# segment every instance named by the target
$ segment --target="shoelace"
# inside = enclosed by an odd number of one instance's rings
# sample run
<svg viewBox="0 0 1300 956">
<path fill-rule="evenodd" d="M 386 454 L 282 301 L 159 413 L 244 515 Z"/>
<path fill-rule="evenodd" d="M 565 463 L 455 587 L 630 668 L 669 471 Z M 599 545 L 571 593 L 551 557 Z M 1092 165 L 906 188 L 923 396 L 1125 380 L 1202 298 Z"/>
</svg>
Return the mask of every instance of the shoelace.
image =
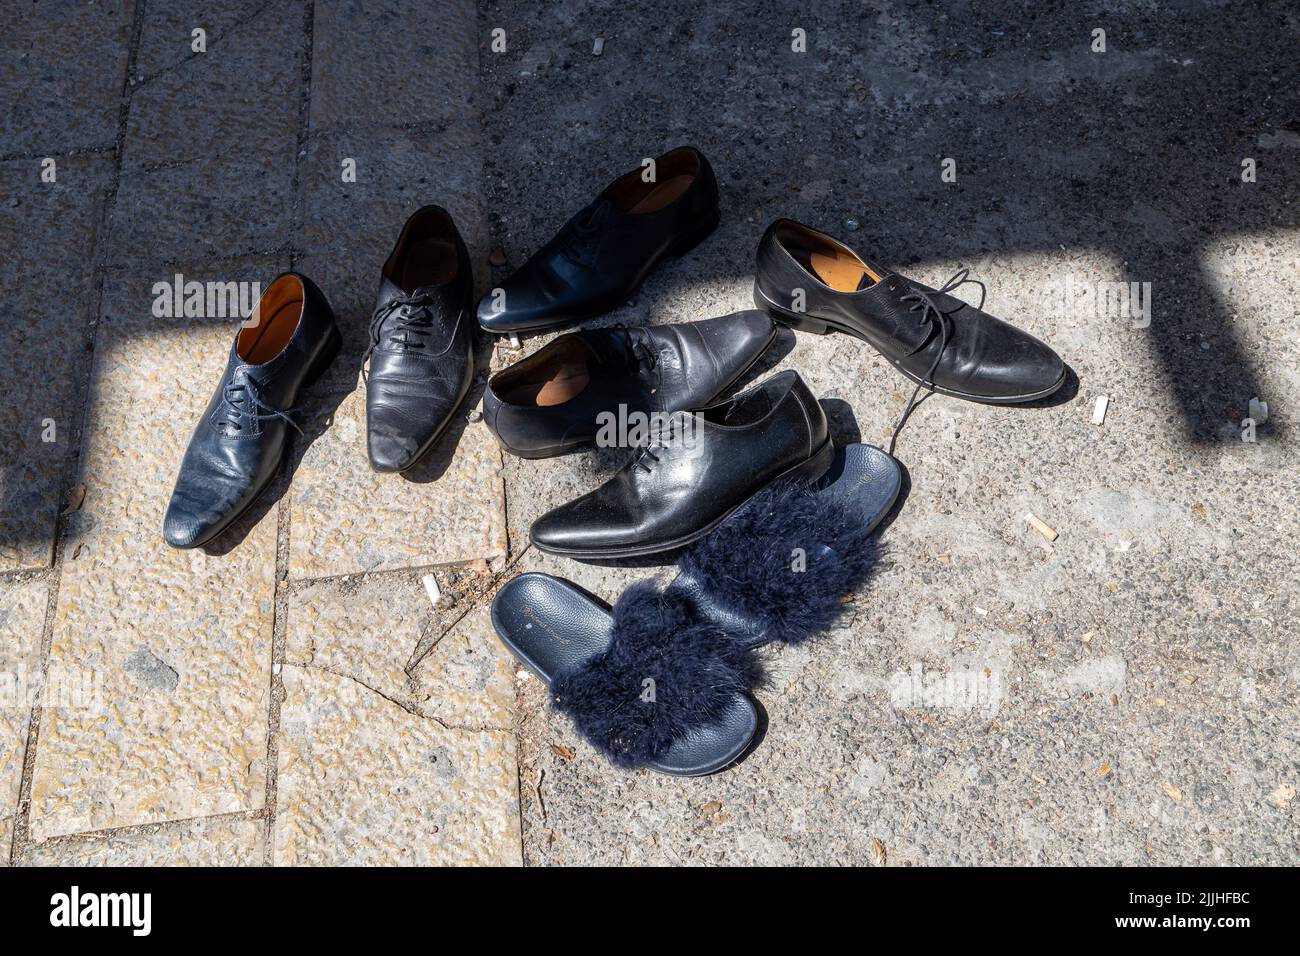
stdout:
<svg viewBox="0 0 1300 956">
<path fill-rule="evenodd" d="M 279 419 L 285 422 L 301 435 L 303 431 L 291 417 L 298 409 L 279 410 L 265 404 L 260 398 L 257 388 L 252 381 L 246 378 L 242 381 L 231 381 L 226 384 L 222 392 L 223 402 L 227 409 L 227 420 L 223 424 L 238 431 L 242 430 L 241 419 L 248 418 L 258 422 Z"/>
<path fill-rule="evenodd" d="M 900 302 L 912 302 L 908 312 L 921 311 L 917 322 L 922 325 L 929 323 L 932 328 L 937 324 L 940 337 L 939 347 L 922 383 L 917 384 L 892 433 L 887 453 L 892 456 L 897 438 L 916 404 L 921 388 L 927 388 L 933 393 L 933 376 L 948 344 L 951 315 L 943 311 L 935 301 L 933 297 L 950 293 L 963 284 L 970 283 L 980 286 L 981 293 L 979 305 L 975 309 L 982 309 L 986 294 L 986 286 L 981 281 L 969 278 L 969 268 L 963 268 L 951 276 L 944 285 L 932 292 L 911 288 L 910 292 L 900 297 Z"/>
<path fill-rule="evenodd" d="M 431 311 L 432 297 L 428 292 L 420 291 L 396 296 L 375 309 L 369 327 L 369 344 L 362 358 L 363 365 L 380 345 L 384 336 L 384 324 L 396 312 L 396 319 L 389 331 L 394 334 L 394 341 L 398 342 L 405 348 L 424 348 L 423 338 L 428 335 L 433 323 L 433 316 Z"/>
<path fill-rule="evenodd" d="M 595 250 L 592 241 L 599 227 L 607 218 L 613 205 L 607 200 L 601 200 L 586 215 L 574 220 L 560 237 L 560 247 L 562 252 L 577 263 L 584 264 L 589 262 Z"/>
<path fill-rule="evenodd" d="M 635 461 L 634 466 L 648 473 L 653 472 L 653 467 L 659 463 L 660 459 L 656 451 L 668 448 L 674 437 L 679 419 L 679 414 L 674 414 L 668 420 L 665 426 L 650 438 L 649 442 L 644 446 Z M 646 464 L 645 458 L 650 458 L 654 465 Z"/>
</svg>

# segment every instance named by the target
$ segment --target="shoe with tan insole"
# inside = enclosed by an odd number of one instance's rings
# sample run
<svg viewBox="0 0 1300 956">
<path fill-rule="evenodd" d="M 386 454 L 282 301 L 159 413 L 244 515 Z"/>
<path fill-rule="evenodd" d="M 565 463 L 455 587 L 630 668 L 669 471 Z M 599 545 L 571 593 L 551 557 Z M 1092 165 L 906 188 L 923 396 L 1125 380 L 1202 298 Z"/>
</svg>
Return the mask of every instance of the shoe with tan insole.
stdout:
<svg viewBox="0 0 1300 956">
<path fill-rule="evenodd" d="M 164 519 L 163 536 L 175 548 L 194 548 L 208 544 L 249 508 L 276 475 L 288 445 L 290 431 L 301 431 L 293 416 L 298 395 L 325 371 L 340 349 L 341 337 L 325 295 L 308 279 L 296 273 L 284 273 L 272 282 L 235 338 L 224 373 L 196 427 L 186 451 Z"/>
<path fill-rule="evenodd" d="M 483 402 L 484 419 L 506 451 L 523 458 L 547 458 L 595 444 L 610 447 L 639 443 L 656 421 L 652 418 L 712 403 L 742 377 L 773 341 L 777 329 L 763 311 L 750 310 L 697 322 L 646 327 L 594 329 L 560 336 L 533 354 L 495 374 L 488 383 Z"/>
<path fill-rule="evenodd" d="M 719 220 L 717 181 L 707 159 L 694 147 L 679 147 L 618 178 L 563 226 L 561 231 L 496 288 L 489 290 L 478 303 L 478 322 L 486 330 L 498 333 L 537 330 L 565 325 L 608 312 L 631 296 L 650 272 L 668 256 L 684 254 L 709 235 Z"/>
<path fill-rule="evenodd" d="M 1066 380 L 1064 362 L 1049 346 L 1028 333 L 983 311 L 984 284 L 968 277 L 968 270 L 962 269 L 936 290 L 865 258 L 829 235 L 788 219 L 780 219 L 767 228 L 758 248 L 754 295 L 756 303 L 776 319 L 796 330 L 822 334 L 841 331 L 871 344 L 918 387 L 977 402 L 1007 405 L 1044 398 L 1056 392 Z M 966 283 L 980 286 L 979 306 L 973 306 L 950 294 Z"/>
</svg>

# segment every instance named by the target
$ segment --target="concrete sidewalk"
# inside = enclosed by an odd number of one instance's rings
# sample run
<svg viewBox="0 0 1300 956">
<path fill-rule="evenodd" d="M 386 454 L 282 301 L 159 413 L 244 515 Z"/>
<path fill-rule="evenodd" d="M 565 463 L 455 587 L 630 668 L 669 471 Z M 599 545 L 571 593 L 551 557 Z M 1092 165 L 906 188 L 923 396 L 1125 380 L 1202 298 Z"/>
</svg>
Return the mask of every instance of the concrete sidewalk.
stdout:
<svg viewBox="0 0 1300 956">
<path fill-rule="evenodd" d="M 1287 83 L 1300 17 L 1281 8 L 1155 7 L 1145 3 L 989 5 L 957 11 L 921 3 L 826 3 L 794 16 L 777 4 L 533 4 L 236 2 L 202 16 L 171 0 L 83 6 L 36 3 L 16 20 L 0 51 L 0 84 L 17 105 L 0 123 L 0 241 L 10 282 L 0 321 L 0 379 L 15 396 L 0 413 L 0 673 L 16 691 L 0 701 L 0 846 L 12 863 L 1287 863 L 1300 849 L 1294 798 L 1300 775 L 1294 396 L 1300 385 L 1295 303 L 1300 297 L 1300 106 Z M 622 462 L 606 453 L 532 462 L 502 457 L 482 422 L 463 421 L 410 482 L 369 472 L 358 371 L 377 271 L 406 215 L 424 201 L 446 204 L 467 236 L 482 290 L 509 273 L 616 174 L 685 141 L 703 148 L 720 175 L 724 216 L 718 233 L 600 323 L 688 321 L 748 307 L 757 237 L 779 215 L 814 224 L 932 285 L 966 265 L 989 287 L 988 308 L 1053 343 L 1078 374 L 1064 403 L 1002 410 L 933 396 L 918 407 L 896 450 L 910 485 L 884 536 L 889 556 L 841 628 L 807 647 L 771 652 L 762 741 L 737 768 L 697 781 L 613 770 L 584 745 L 496 644 L 485 609 L 496 587 L 519 570 L 550 570 L 611 601 L 632 580 L 672 568 L 607 568 L 548 558 L 527 549 L 527 526 L 540 512 L 589 488 Z M 157 532 L 177 463 L 234 332 L 229 318 L 154 316 L 156 282 L 267 281 L 287 267 L 313 276 L 337 309 L 349 347 L 303 411 L 306 437 L 267 501 L 211 554 L 169 552 Z M 762 369 L 796 367 L 825 401 L 840 440 L 884 441 L 911 387 L 860 342 L 785 333 Z M 483 344 L 483 371 L 515 361 L 550 337 Z M 1106 309 L 1111 282 L 1149 297 L 1150 313 Z M 1269 403 L 1269 419 L 1243 442 L 1250 399 Z M 1024 521 L 1030 511 L 1060 532 L 1050 544 Z M 444 597 L 431 607 L 420 577 L 431 572 Z M 1090 422 L 1099 395 L 1111 400 L 1104 425 Z"/>
</svg>

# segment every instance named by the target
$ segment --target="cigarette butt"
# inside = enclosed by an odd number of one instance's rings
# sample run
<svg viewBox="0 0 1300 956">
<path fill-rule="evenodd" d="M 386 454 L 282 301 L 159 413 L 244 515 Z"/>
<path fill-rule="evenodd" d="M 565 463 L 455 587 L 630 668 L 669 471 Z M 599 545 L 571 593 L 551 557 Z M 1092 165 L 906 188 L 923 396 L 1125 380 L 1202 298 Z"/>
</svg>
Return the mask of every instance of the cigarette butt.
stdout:
<svg viewBox="0 0 1300 956">
<path fill-rule="evenodd" d="M 594 56 L 599 56 L 603 53 L 604 39 L 599 37 L 595 39 L 592 52 Z"/>
<path fill-rule="evenodd" d="M 1059 534 L 1052 528 L 1031 512 L 1025 514 L 1025 520 L 1049 542 L 1055 541 Z"/>
<path fill-rule="evenodd" d="M 426 574 L 421 579 L 431 603 L 436 607 L 438 606 L 441 596 L 440 588 L 433 574 Z"/>
<path fill-rule="evenodd" d="M 1100 395 L 1095 401 L 1092 417 L 1092 424 L 1097 425 L 1101 425 L 1104 423 L 1108 409 L 1109 399 L 1107 395 Z"/>
<path fill-rule="evenodd" d="M 1263 424 L 1267 422 L 1269 411 L 1267 402 L 1262 402 L 1257 398 L 1251 398 L 1248 403 L 1249 417 L 1258 424 Z"/>
<path fill-rule="evenodd" d="M 517 333 L 511 332 L 509 336 L 509 348 L 514 349 L 519 349 L 521 346 Z"/>
</svg>

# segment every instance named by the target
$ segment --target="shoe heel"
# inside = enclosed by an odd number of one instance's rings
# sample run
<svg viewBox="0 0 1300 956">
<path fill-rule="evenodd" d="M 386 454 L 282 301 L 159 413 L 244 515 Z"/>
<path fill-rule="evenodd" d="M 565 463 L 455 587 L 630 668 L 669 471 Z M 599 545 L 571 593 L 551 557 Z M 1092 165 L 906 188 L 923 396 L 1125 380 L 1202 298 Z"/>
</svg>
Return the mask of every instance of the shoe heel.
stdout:
<svg viewBox="0 0 1300 956">
<path fill-rule="evenodd" d="M 302 389 L 306 389 L 311 387 L 319 381 L 340 352 L 342 344 L 342 337 L 336 325 L 331 330 L 325 343 L 311 365 L 303 381 Z"/>
<path fill-rule="evenodd" d="M 806 460 L 783 474 L 781 479 L 796 484 L 812 484 L 822 477 L 829 471 L 834 460 L 834 447 L 832 442 L 828 437 L 824 444 Z"/>
<path fill-rule="evenodd" d="M 689 252 L 702 242 L 714 231 L 720 220 L 720 210 L 715 210 L 708 218 L 697 226 L 689 233 L 678 240 L 669 250 L 669 254 L 675 256 L 682 256 Z"/>
<path fill-rule="evenodd" d="M 756 306 L 765 311 L 777 321 L 793 330 L 822 335 L 828 334 L 831 330 L 826 322 L 801 313 L 796 313 L 777 305 L 769 300 L 761 291 L 756 283 L 754 287 L 753 297 Z"/>
</svg>

